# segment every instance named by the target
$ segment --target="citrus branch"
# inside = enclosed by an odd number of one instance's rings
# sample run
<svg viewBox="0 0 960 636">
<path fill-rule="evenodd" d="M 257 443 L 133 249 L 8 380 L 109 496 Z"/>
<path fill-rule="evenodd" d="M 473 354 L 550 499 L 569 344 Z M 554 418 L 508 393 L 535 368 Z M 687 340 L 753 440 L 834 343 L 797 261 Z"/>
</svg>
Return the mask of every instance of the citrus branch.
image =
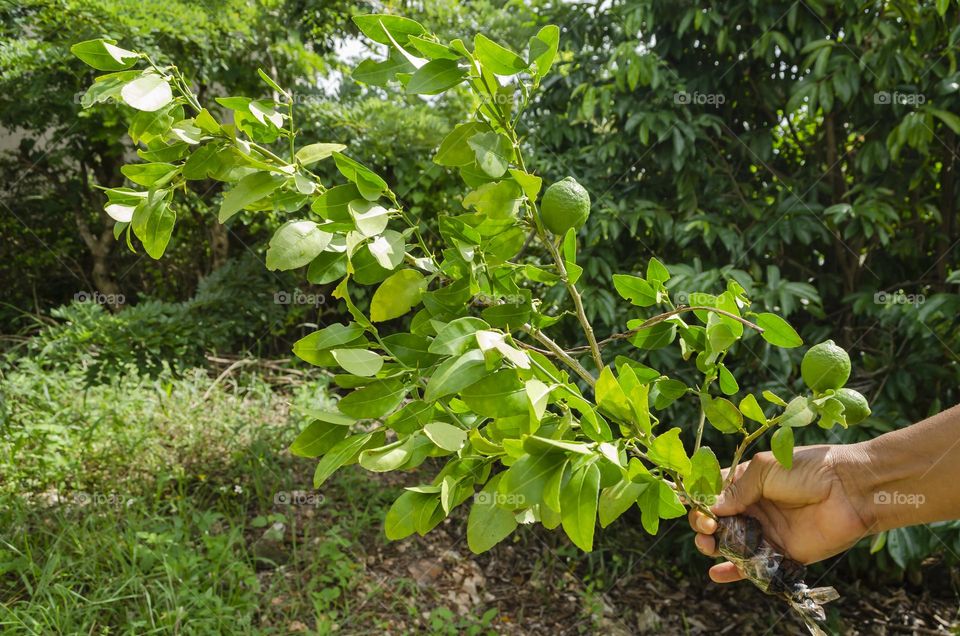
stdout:
<svg viewBox="0 0 960 636">
<path fill-rule="evenodd" d="M 546 347 L 558 358 L 574 371 L 592 387 L 596 386 L 596 380 L 577 360 L 572 357 L 554 341 L 530 324 L 524 324 L 523 329 L 528 334 Z"/>
<path fill-rule="evenodd" d="M 571 297 L 575 308 L 577 317 L 585 334 L 596 368 L 598 372 L 605 367 L 600 349 L 592 327 L 586 315 L 581 296 L 575 284 L 570 281 L 564 262 L 553 242 L 548 239 L 540 221 L 539 216 L 535 202 L 525 198 L 525 203 L 529 210 L 538 236 L 541 241 L 546 247 L 556 265 L 562 281 Z M 519 139 L 511 122 L 502 112 L 493 91 L 481 75 L 479 90 L 476 81 L 471 80 L 471 84 L 476 92 L 484 91 L 489 99 L 488 103 L 491 111 L 497 116 L 498 123 L 504 130 L 512 142 L 516 156 L 516 163 L 520 170 L 526 173 L 527 171 L 520 147 Z M 591 375 L 589 382 L 593 386 L 595 382 Z M 476 66 L 476 60 L 471 58 L 472 65 Z"/>
<path fill-rule="evenodd" d="M 753 432 L 746 436 L 741 442 L 736 449 L 726 477 L 723 484 L 725 490 L 733 480 L 735 476 L 736 469 L 740 462 L 744 453 L 750 445 L 772 427 L 778 423 L 780 417 L 776 417 L 769 420 L 764 424 Z"/>
<path fill-rule="evenodd" d="M 703 306 L 682 306 L 673 310 L 649 318 L 636 328 L 623 332 L 614 334 L 597 342 L 598 346 L 602 347 L 617 340 L 626 339 L 645 329 L 660 323 L 673 316 L 690 311 L 707 311 L 719 314 L 734 320 L 762 334 L 765 330 L 752 322 L 734 314 L 718 308 Z M 570 353 L 578 353 L 589 350 L 587 346 L 580 346 L 566 350 Z"/>
</svg>

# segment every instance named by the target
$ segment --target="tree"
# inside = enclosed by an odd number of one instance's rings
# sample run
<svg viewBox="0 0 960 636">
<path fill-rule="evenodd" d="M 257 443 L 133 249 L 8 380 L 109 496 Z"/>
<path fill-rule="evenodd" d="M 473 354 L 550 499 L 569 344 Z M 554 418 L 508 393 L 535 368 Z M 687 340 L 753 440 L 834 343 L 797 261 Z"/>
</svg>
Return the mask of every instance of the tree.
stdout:
<svg viewBox="0 0 960 636">
<path fill-rule="evenodd" d="M 599 197 L 583 250 L 589 257 L 585 281 L 603 280 L 621 262 L 637 267 L 654 255 L 672 267 L 676 292 L 713 285 L 731 275 L 757 297 L 796 320 L 807 338 L 824 338 L 824 321 L 841 326 L 835 337 L 863 352 L 857 386 L 877 401 L 877 427 L 901 426 L 924 417 L 957 400 L 956 328 L 957 189 L 955 184 L 960 76 L 955 68 L 953 48 L 960 35 L 957 5 L 946 2 L 892 3 L 868 7 L 854 2 L 690 3 L 619 0 L 597 12 L 591 5 L 560 4 L 547 17 L 566 26 L 562 71 L 536 105 L 534 137 L 543 148 L 547 175 L 573 174 Z M 798 359 L 773 357 L 749 370 L 750 380 L 788 376 Z M 615 325 L 614 299 L 594 284 L 586 299 L 604 324 Z"/>
<path fill-rule="evenodd" d="M 97 291 L 112 299 L 133 287 L 162 295 L 178 295 L 176 289 L 191 290 L 199 276 L 222 264 L 229 250 L 227 229 L 212 220 L 205 195 L 216 182 L 199 184 L 183 222 L 175 260 L 155 277 L 142 272 L 140 282 L 122 284 L 117 278 L 135 269 L 136 257 L 115 245 L 111 218 L 103 211 L 104 198 L 99 188 L 121 186 L 125 178 L 119 171 L 131 146 L 122 140 L 127 121 L 115 111 L 81 111 L 80 97 L 91 76 L 67 50 L 76 41 L 101 36 L 119 37 L 163 61 L 168 54 L 177 58 L 194 81 L 197 93 L 205 97 L 214 91 L 263 90 L 237 70 L 258 61 L 295 86 L 311 86 L 336 35 L 346 32 L 349 2 L 225 2 L 215 6 L 186 2 L 146 3 L 124 0 L 97 3 L 95 10 L 87 2 L 35 0 L 5 5 L 0 11 L 0 30 L 5 38 L 0 50 L 4 72 L 0 84 L 0 126 L 22 137 L 2 164 L 5 185 L 2 203 L 5 264 L 3 270 L 11 303 L 36 297 L 38 286 L 51 297 L 36 300 L 62 302 L 78 292 L 76 279 L 84 281 L 87 292 Z M 56 273 L 70 277 L 61 282 Z"/>
</svg>

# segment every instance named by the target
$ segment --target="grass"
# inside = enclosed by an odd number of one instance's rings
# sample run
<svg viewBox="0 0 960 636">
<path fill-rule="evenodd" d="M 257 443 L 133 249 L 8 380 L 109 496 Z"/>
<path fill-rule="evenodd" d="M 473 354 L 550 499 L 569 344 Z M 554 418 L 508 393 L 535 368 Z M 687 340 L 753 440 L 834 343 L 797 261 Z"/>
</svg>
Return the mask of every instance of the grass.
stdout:
<svg viewBox="0 0 960 636">
<path fill-rule="evenodd" d="M 285 450 L 303 423 L 289 413 L 327 400 L 321 390 L 306 388 L 282 395 L 254 375 L 224 382 L 208 393 L 211 379 L 201 370 L 179 378 L 167 373 L 154 380 L 127 370 L 104 385 L 85 387 L 81 370 L 47 373 L 29 361 L 21 361 L 3 377 L 4 418 L 0 450 L 0 628 L 3 634 L 192 634 L 385 633 L 398 618 L 415 616 L 425 634 L 485 633 L 493 615 L 459 616 L 432 601 L 426 616 L 419 616 L 417 598 L 420 590 L 411 578 L 383 581 L 368 570 L 368 550 L 383 544 L 380 528 L 384 510 L 400 491 L 350 469 L 317 493 L 303 490 L 310 480 L 313 463 L 290 456 Z"/>
<path fill-rule="evenodd" d="M 645 536 L 636 516 L 603 532 L 595 551 L 584 556 L 560 533 L 525 527 L 488 554 L 471 558 L 463 542 L 466 506 L 425 537 L 387 544 L 382 532 L 382 515 L 404 486 L 428 480 L 438 466 L 426 465 L 422 474 L 373 475 L 354 467 L 339 471 L 318 493 L 309 490 L 314 462 L 293 457 L 285 449 L 306 422 L 297 413 L 329 404 L 322 382 L 278 389 L 256 374 L 230 376 L 215 384 L 206 370 L 146 377 L 131 368 L 116 369 L 108 381 L 88 387 L 84 367 L 44 370 L 36 360 L 21 358 L 0 368 L 0 634 L 425 634 L 429 635 L 559 633 L 694 633 L 720 616 L 738 622 L 740 633 L 764 633 L 785 614 L 782 602 L 747 586 L 710 586 L 703 578 L 706 560 L 693 555 L 684 520 L 668 523 L 662 538 Z M 895 610 L 956 618 L 950 597 Z M 843 612 L 848 620 L 860 620 L 852 587 L 846 585 Z M 872 608 L 884 595 L 864 597 L 863 604 Z"/>
</svg>

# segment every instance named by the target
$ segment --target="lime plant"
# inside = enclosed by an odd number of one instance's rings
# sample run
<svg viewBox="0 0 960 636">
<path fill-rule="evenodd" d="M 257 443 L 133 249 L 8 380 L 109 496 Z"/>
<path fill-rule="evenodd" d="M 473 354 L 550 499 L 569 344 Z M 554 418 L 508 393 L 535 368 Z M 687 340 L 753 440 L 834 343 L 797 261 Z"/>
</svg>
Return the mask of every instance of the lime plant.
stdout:
<svg viewBox="0 0 960 636">
<path fill-rule="evenodd" d="M 413 469 L 430 457 L 447 460 L 429 482 L 405 489 L 386 514 L 385 533 L 391 540 L 430 531 L 460 505 L 470 505 L 466 537 L 473 552 L 487 551 L 524 523 L 561 529 L 583 550 L 592 550 L 596 525 L 606 526 L 637 504 L 645 530 L 656 534 L 660 520 L 681 516 L 689 505 L 704 510 L 725 485 L 717 456 L 703 441 L 706 425 L 738 439 L 733 464 L 763 435 L 771 432 L 774 455 L 790 468 L 795 430 L 817 422 L 825 428 L 861 420 L 869 410 L 861 396 L 841 388 L 850 373 L 847 355 L 829 341 L 809 350 L 801 371 L 812 393 L 783 398 L 767 390 L 758 395 L 740 387 L 729 364 L 742 339 L 761 338 L 774 347 L 801 347 L 799 334 L 780 316 L 754 308 L 743 287 L 732 279 L 719 294 L 696 293 L 696 305 L 674 304 L 669 288 L 670 270 L 653 257 L 642 271 L 615 274 L 609 282 L 623 300 L 624 331 L 597 338 L 579 295 L 578 232 L 590 213 L 590 194 L 570 176 L 543 190 L 517 126 L 558 56 L 559 27 L 544 26 L 519 53 L 478 33 L 472 43 L 441 40 L 415 21 L 392 15 L 356 16 L 358 29 L 389 52 L 384 59 L 364 59 L 352 73 L 356 80 L 376 87 L 398 82 L 409 95 L 437 95 L 453 89 L 470 93 L 474 106 L 471 116 L 451 130 L 437 150 L 433 161 L 459 173 L 465 186 L 460 209 L 449 210 L 435 221 L 439 236 L 427 235 L 425 219 L 414 218 L 384 178 L 349 155 L 339 142 L 299 144 L 293 98 L 270 75 L 257 71 L 276 99 L 216 98 L 216 104 L 201 104 L 181 71 L 104 39 L 81 42 L 71 50 L 87 64 L 103 72 L 82 98 L 84 107 L 113 101 L 129 116 L 129 133 L 141 161 L 122 167 L 131 186 L 106 189 L 106 211 L 116 222 L 114 234 L 135 251 L 137 240 L 153 259 L 163 256 L 177 221 L 177 195 L 210 178 L 225 184 L 218 220 L 232 224 L 270 213 L 284 220 L 269 241 L 265 265 L 272 270 L 303 269 L 309 283 L 333 285 L 351 320 L 324 327 L 296 342 L 293 353 L 309 364 L 338 370 L 333 380 L 344 392 L 333 411 L 316 413 L 291 447 L 296 455 L 318 459 L 313 485 L 318 488 L 341 467 L 356 463 L 374 473 Z M 678 345 L 683 363 L 698 379 L 694 386 L 644 363 L 647 351 Z M 563 348 L 550 334 L 561 319 L 575 320 L 582 331 L 582 346 Z M 692 400 L 699 408 L 699 422 L 671 422 L 667 410 L 676 400 Z M 328 183 L 313 170 L 318 161 L 332 162 L 339 177 Z M 555 285 L 565 290 L 566 306 L 556 307 L 541 300 Z M 610 356 L 614 342 L 631 346 L 635 355 Z"/>
</svg>

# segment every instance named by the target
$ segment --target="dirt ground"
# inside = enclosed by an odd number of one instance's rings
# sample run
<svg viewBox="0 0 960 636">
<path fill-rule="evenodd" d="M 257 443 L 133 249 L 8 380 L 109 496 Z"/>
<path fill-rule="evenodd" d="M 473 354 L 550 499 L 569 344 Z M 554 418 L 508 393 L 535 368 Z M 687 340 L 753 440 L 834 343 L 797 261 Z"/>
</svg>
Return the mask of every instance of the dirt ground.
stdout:
<svg viewBox="0 0 960 636">
<path fill-rule="evenodd" d="M 657 537 L 648 537 L 642 531 L 601 535 L 598 550 L 587 557 L 577 551 L 560 532 L 550 532 L 540 527 L 523 528 L 487 554 L 473 556 L 465 543 L 465 510 L 459 510 L 429 534 L 391 543 L 375 527 L 362 541 L 365 550 L 361 580 L 355 588 L 352 617 L 335 628 L 339 633 L 396 635 L 438 632 L 430 620 L 433 608 L 448 607 L 456 617 L 478 617 L 495 607 L 496 615 L 487 626 L 470 634 L 539 635 L 601 634 L 615 636 L 638 634 L 688 634 L 805 635 L 807 631 L 782 600 L 764 594 L 747 583 L 720 586 L 709 581 L 704 574 L 711 561 L 697 554 L 694 562 L 703 565 L 695 571 L 678 569 L 670 552 L 676 546 L 690 546 L 692 536 L 683 518 L 667 524 Z M 842 596 L 828 606 L 829 632 L 844 635 L 960 634 L 960 574 L 935 561 L 925 565 L 922 585 L 870 586 L 847 575 L 841 559 L 808 576 L 808 585 L 834 584 Z M 392 484 L 401 476 L 372 477 Z M 380 618 L 372 625 L 364 610 Z M 617 523 L 630 524 L 629 513 Z M 442 633 L 465 633 L 459 627 Z"/>
</svg>

